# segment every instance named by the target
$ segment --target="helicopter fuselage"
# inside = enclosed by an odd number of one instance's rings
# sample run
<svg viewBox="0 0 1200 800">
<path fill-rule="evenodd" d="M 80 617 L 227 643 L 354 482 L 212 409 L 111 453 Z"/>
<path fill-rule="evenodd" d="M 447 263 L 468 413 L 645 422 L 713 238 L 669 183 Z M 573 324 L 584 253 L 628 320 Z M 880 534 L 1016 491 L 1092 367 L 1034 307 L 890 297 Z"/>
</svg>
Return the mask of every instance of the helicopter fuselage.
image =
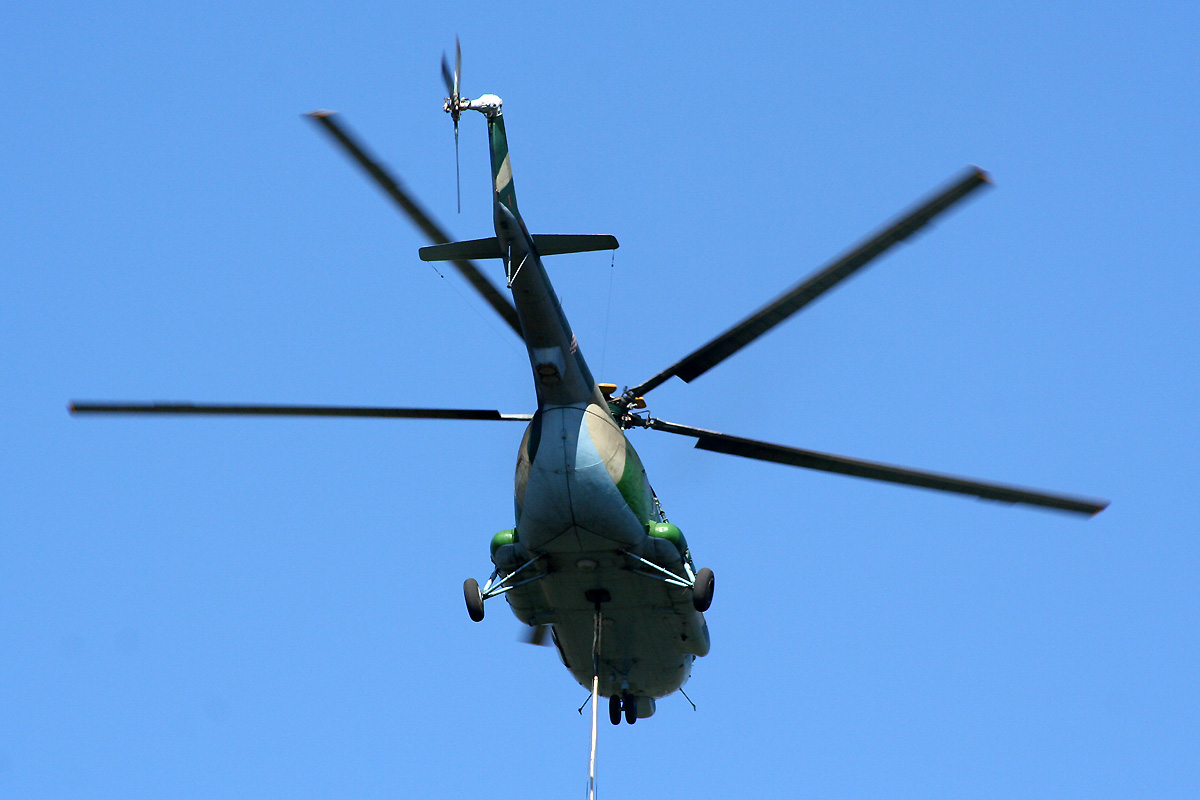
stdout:
<svg viewBox="0 0 1200 800">
<path fill-rule="evenodd" d="M 503 121 L 496 97 L 493 111 L 487 113 L 493 177 L 495 230 L 531 364 L 538 405 L 520 446 L 515 483 L 516 527 L 494 540 L 493 560 L 500 575 L 508 575 L 525 566 L 522 583 L 506 593 L 514 614 L 529 625 L 549 625 L 563 661 L 582 686 L 592 686 L 597 611 L 601 619 L 599 653 L 600 694 L 656 698 L 675 692 L 687 680 L 694 657 L 708 653 L 709 639 L 703 615 L 693 607 L 691 586 L 694 570 L 684 537 L 666 521 L 637 454 L 613 416 L 609 403 L 593 378 L 548 277 L 537 248 L 517 209 Z"/>
</svg>

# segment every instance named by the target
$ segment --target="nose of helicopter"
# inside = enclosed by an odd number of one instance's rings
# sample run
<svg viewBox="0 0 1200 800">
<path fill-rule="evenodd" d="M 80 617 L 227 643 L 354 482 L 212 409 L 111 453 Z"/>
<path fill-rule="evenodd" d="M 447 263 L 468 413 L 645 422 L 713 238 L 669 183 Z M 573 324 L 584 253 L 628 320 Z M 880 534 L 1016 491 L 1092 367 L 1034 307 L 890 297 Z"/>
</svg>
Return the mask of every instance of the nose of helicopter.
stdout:
<svg viewBox="0 0 1200 800">
<path fill-rule="evenodd" d="M 641 463 L 606 409 L 594 403 L 543 408 L 531 423 L 522 445 L 517 470 L 516 501 L 521 542 L 533 552 L 588 552 L 632 547 L 643 540 L 651 503 Z"/>
</svg>

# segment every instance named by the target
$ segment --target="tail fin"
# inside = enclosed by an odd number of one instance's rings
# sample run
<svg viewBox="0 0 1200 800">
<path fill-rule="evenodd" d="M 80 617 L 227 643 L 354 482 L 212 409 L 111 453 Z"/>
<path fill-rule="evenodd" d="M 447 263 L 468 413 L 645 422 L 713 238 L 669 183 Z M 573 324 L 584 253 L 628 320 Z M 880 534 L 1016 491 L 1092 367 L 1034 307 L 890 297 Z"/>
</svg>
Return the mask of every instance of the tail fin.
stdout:
<svg viewBox="0 0 1200 800">
<path fill-rule="evenodd" d="M 520 218 L 516 200 L 505 130 L 502 116 L 498 113 L 488 118 L 490 153 L 493 178 L 493 186 L 497 201 L 508 209 L 515 217 Z"/>
</svg>

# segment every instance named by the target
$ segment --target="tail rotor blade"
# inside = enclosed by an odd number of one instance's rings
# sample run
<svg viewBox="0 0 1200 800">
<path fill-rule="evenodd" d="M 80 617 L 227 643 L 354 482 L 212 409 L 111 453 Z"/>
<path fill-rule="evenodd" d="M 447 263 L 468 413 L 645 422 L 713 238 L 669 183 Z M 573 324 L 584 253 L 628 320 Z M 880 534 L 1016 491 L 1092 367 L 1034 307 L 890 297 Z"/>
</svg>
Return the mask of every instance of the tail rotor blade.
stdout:
<svg viewBox="0 0 1200 800">
<path fill-rule="evenodd" d="M 456 35 L 456 53 L 454 70 L 451 74 L 446 54 L 443 53 L 441 64 L 442 77 L 449 95 L 446 108 L 451 115 L 457 129 L 457 124 L 460 114 L 459 102 L 460 98 L 461 52 L 461 48 L 458 37 Z"/>
<path fill-rule="evenodd" d="M 461 58 L 461 48 L 458 36 L 456 34 L 456 52 L 455 67 L 453 77 L 453 93 L 456 98 L 460 95 Z"/>
<path fill-rule="evenodd" d="M 447 100 L 447 109 L 450 113 L 453 121 L 455 146 L 456 180 L 456 194 L 457 212 L 461 215 L 461 189 L 459 151 L 459 86 L 461 63 L 461 50 L 456 36 L 456 55 L 454 72 L 451 74 L 445 53 L 443 53 L 441 64 L 442 75 L 448 92 L 450 96 Z"/>
<path fill-rule="evenodd" d="M 443 76 L 451 92 L 450 104 L 454 130 L 455 144 L 456 184 L 456 196 L 457 212 L 461 215 L 461 188 L 459 146 L 459 124 L 460 112 L 459 108 L 461 67 L 461 48 L 459 39 L 456 34 L 456 52 L 454 72 L 452 78 L 448 73 L 448 67 L 444 53 L 442 64 Z"/>
</svg>

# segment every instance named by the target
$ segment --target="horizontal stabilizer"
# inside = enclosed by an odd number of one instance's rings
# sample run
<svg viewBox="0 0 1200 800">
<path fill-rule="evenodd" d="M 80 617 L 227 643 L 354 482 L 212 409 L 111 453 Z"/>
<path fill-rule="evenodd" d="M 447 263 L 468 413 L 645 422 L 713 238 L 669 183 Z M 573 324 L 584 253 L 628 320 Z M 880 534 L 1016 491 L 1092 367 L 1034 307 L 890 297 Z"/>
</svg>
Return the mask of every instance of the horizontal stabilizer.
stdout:
<svg viewBox="0 0 1200 800">
<path fill-rule="evenodd" d="M 419 257 L 424 261 L 440 261 L 469 260 L 496 258 L 502 258 L 504 254 L 497 239 L 493 236 L 488 238 L 446 243 L 423 247 L 419 249 Z"/>
<path fill-rule="evenodd" d="M 533 237 L 536 249 L 541 256 L 617 249 L 619 245 L 615 237 L 610 235 L 577 235 L 535 234 Z"/>
<path fill-rule="evenodd" d="M 561 234 L 534 234 L 533 241 L 539 255 L 543 256 L 617 249 L 619 245 L 615 237 L 610 235 Z M 477 259 L 502 258 L 504 254 L 498 240 L 494 237 L 435 245 L 420 248 L 419 253 L 420 258 L 425 261 L 444 261 L 461 259 L 472 260 Z"/>
</svg>

